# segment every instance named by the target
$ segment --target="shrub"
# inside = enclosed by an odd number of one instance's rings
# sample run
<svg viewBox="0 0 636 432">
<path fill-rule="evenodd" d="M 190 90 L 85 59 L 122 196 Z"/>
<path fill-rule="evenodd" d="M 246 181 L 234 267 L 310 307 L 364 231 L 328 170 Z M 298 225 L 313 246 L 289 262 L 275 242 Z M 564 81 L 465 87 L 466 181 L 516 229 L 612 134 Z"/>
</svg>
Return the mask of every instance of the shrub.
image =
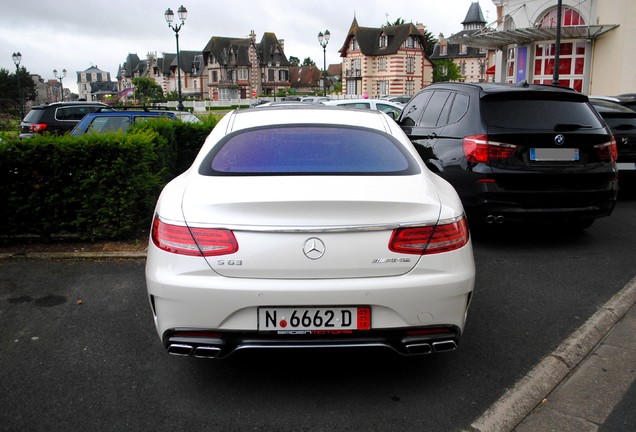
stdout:
<svg viewBox="0 0 636 432">
<path fill-rule="evenodd" d="M 0 235 L 5 237 L 26 234 L 34 234 L 46 237 L 59 234 L 74 234 L 83 239 L 129 239 L 148 229 L 157 197 L 164 184 L 189 167 L 196 154 L 216 122 L 211 120 L 195 124 L 164 120 L 150 121 L 130 129 L 128 133 L 89 134 L 79 137 L 46 135 L 24 140 L 9 137 L 0 143 Z"/>
</svg>

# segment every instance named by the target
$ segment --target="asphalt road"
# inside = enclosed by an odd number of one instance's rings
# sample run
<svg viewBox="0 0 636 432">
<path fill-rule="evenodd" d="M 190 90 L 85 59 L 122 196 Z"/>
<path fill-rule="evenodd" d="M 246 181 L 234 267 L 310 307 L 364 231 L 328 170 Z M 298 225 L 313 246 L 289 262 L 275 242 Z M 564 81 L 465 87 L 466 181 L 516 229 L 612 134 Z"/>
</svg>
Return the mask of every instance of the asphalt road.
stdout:
<svg viewBox="0 0 636 432">
<path fill-rule="evenodd" d="M 472 421 L 636 275 L 634 248 L 636 241 L 636 199 L 620 201 L 612 217 L 599 220 L 584 233 L 572 234 L 522 228 L 494 236 L 476 235 L 474 240 L 477 275 L 476 291 L 462 343 L 456 352 L 422 357 L 402 358 L 389 351 L 363 350 L 241 352 L 221 361 L 171 357 L 165 353 L 154 330 L 145 291 L 143 261 L 82 261 L 0 260 L 0 430 L 15 431 L 127 430 L 302 431 L 448 431 L 468 429 Z"/>
</svg>

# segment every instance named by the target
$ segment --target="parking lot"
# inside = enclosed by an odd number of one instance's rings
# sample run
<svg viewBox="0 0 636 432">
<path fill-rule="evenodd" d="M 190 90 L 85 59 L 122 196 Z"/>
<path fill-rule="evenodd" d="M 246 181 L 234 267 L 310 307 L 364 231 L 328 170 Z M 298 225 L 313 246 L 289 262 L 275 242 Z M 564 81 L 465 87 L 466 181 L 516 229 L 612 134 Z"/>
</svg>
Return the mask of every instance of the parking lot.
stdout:
<svg viewBox="0 0 636 432">
<path fill-rule="evenodd" d="M 199 430 L 311 431 L 354 430 L 463 430 L 511 386 L 635 276 L 633 246 L 636 241 L 636 200 L 623 198 L 610 218 L 600 219 L 585 232 L 576 234 L 521 228 L 493 236 L 481 234 L 473 238 L 477 271 L 476 291 L 463 340 L 456 352 L 404 359 L 391 352 L 371 350 L 277 351 L 241 352 L 219 362 L 166 355 L 155 332 L 145 292 L 143 260 L 103 260 L 77 261 L 13 259 L 0 260 L 0 375 L 3 385 L 0 430 Z"/>
</svg>

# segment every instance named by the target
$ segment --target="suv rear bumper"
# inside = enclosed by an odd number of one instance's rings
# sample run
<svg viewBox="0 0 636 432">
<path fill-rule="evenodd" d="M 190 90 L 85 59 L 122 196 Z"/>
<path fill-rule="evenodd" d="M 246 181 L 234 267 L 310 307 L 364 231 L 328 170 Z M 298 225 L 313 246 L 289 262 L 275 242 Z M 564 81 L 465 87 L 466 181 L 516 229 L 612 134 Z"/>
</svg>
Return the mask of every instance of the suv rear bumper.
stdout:
<svg viewBox="0 0 636 432">
<path fill-rule="evenodd" d="M 615 179 L 593 188 L 582 190 L 516 190 L 506 189 L 496 182 L 490 183 L 478 183 L 479 192 L 471 196 L 461 196 L 467 213 L 472 220 L 499 223 L 506 221 L 516 222 L 529 221 L 542 221 L 549 222 L 593 220 L 597 218 L 609 216 L 612 212 L 615 206 L 618 189 L 618 184 Z"/>
</svg>

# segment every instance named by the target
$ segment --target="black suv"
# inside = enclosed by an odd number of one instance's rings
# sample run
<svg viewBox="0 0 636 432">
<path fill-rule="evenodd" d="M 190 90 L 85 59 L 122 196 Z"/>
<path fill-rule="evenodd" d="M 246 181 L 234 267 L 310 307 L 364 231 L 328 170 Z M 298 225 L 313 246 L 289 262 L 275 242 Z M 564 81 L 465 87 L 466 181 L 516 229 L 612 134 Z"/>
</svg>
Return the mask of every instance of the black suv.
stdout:
<svg viewBox="0 0 636 432">
<path fill-rule="evenodd" d="M 633 192 L 636 185 L 636 112 L 621 104 L 597 98 L 590 97 L 590 102 L 599 113 L 611 130 L 617 143 L 618 155 L 619 184 L 622 189 L 631 189 Z"/>
<path fill-rule="evenodd" d="M 78 102 L 58 102 L 49 104 L 33 106 L 32 108 L 22 121 L 20 127 L 20 138 L 29 138 L 33 137 L 35 133 L 46 133 L 59 134 L 71 131 L 76 124 L 87 114 L 108 106 L 98 102 Z"/>
<path fill-rule="evenodd" d="M 583 229 L 591 225 L 596 218 L 610 215 L 616 202 L 617 188 L 616 144 L 610 131 L 584 95 L 569 89 L 548 85 L 440 83 L 426 87 L 410 100 L 397 121 L 412 141 L 428 167 L 453 185 L 459 194 L 472 224 L 498 224 L 507 221 L 533 221 L 566 222 L 574 227 Z"/>
</svg>

